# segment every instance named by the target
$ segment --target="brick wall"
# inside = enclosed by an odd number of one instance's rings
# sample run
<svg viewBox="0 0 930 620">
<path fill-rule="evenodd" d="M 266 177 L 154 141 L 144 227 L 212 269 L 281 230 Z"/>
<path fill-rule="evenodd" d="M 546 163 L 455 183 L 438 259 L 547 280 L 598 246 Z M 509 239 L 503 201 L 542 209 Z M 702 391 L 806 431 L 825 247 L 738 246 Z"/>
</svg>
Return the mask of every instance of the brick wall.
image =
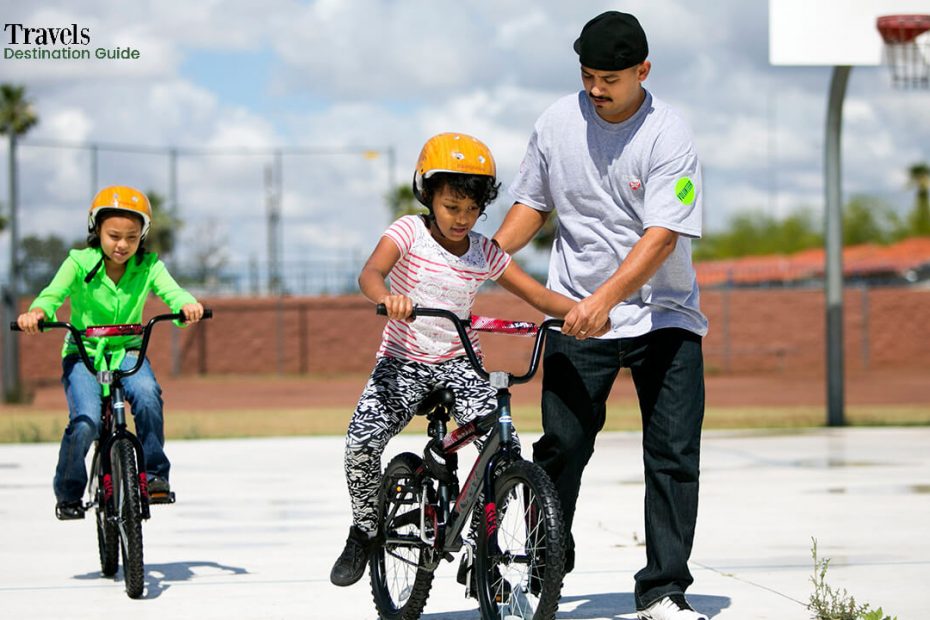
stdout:
<svg viewBox="0 0 930 620">
<path fill-rule="evenodd" d="M 705 351 L 708 367 L 718 371 L 736 373 L 768 371 L 824 373 L 825 359 L 825 324 L 824 293 L 820 290 L 742 289 L 738 290 L 717 290 L 702 292 L 702 308 L 709 317 L 711 329 L 705 341 Z M 847 288 L 844 297 L 844 344 L 846 368 L 851 371 L 879 368 L 909 367 L 930 368 L 930 290 L 902 288 Z"/>
<path fill-rule="evenodd" d="M 204 299 L 205 305 L 214 309 L 215 319 L 181 331 L 163 323 L 156 328 L 149 355 L 158 373 L 171 372 L 173 347 L 177 349 L 182 373 L 240 374 L 367 373 L 371 368 L 385 319 L 376 315 L 372 305 L 360 296 L 267 299 Z M 702 306 L 712 325 L 705 342 L 706 364 L 710 372 L 736 373 L 784 372 L 823 373 L 825 340 L 823 292 L 818 290 L 713 290 L 702 292 Z M 930 291 L 901 288 L 848 289 L 845 298 L 845 342 L 847 369 L 909 367 L 930 368 Z M 20 335 L 22 376 L 27 383 L 58 382 L 59 368 L 56 363 L 63 333 L 27 338 Z M 512 370 L 525 369 L 531 339 L 483 334 L 482 344 L 491 367 Z M 478 314 L 524 320 L 539 320 L 542 316 L 523 302 L 504 292 L 480 294 L 474 311 Z M 163 311 L 162 302 L 151 301 L 146 316 Z M 68 317 L 66 308 L 58 316 Z"/>
</svg>

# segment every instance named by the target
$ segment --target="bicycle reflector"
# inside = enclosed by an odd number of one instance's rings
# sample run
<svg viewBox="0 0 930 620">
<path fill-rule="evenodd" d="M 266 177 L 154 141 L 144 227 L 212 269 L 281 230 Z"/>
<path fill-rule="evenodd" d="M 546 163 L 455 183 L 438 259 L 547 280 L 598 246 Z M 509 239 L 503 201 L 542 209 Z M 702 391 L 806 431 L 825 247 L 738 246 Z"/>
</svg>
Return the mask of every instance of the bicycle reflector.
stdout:
<svg viewBox="0 0 930 620">
<path fill-rule="evenodd" d="M 84 331 L 85 337 L 112 337 L 123 336 L 142 335 L 144 331 L 143 325 L 139 324 L 120 324 L 118 325 L 103 325 L 87 327 Z"/>
</svg>

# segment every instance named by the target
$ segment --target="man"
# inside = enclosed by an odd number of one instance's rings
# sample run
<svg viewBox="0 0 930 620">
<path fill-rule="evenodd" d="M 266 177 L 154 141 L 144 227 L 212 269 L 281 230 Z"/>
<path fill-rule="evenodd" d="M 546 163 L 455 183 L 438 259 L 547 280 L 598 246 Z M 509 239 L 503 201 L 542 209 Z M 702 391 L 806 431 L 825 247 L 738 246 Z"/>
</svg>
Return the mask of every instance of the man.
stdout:
<svg viewBox="0 0 930 620">
<path fill-rule="evenodd" d="M 645 476 L 645 520 L 647 565 L 636 574 L 635 597 L 639 618 L 654 620 L 707 620 L 689 606 L 683 594 L 693 580 L 688 568 L 697 514 L 700 437 L 704 406 L 702 339 L 707 330 L 691 260 L 691 239 L 701 236 L 701 170 L 687 126 L 668 106 L 642 87 L 651 67 L 645 34 L 635 16 L 613 11 L 597 16 L 585 25 L 573 48 L 579 55 L 584 91 L 560 99 L 539 117 L 511 191 L 516 201 L 494 237 L 506 252 L 516 252 L 532 239 L 554 209 L 558 212 L 558 228 L 552 251 L 547 286 L 580 302 L 566 317 L 562 334 L 552 333 L 545 349 L 542 406 L 544 435 L 534 446 L 534 457 L 555 481 L 570 532 L 583 471 L 593 451 L 596 435 L 604 425 L 607 397 L 621 367 L 630 368 L 642 414 Z M 569 535 L 566 571 L 574 567 L 574 539 Z"/>
</svg>

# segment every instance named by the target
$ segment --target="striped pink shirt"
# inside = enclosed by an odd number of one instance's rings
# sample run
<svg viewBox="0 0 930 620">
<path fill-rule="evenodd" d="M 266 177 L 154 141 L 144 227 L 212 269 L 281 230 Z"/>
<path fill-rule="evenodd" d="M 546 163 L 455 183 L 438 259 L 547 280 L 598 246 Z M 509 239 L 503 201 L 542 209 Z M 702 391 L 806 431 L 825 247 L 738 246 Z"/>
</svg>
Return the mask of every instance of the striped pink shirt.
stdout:
<svg viewBox="0 0 930 620">
<path fill-rule="evenodd" d="M 497 280 L 510 263 L 511 257 L 486 237 L 474 231 L 469 232 L 470 247 L 464 255 L 456 256 L 444 249 L 432 236 L 422 215 L 402 216 L 383 233 L 396 244 L 402 254 L 387 278 L 392 293 L 406 295 L 418 306 L 447 309 L 463 319 L 469 317 L 478 289 L 487 279 Z M 400 358 L 425 363 L 439 363 L 465 354 L 455 328 L 448 320 L 437 317 L 421 317 L 412 322 L 389 320 L 383 333 L 382 342 L 377 355 Z M 476 350 L 480 352 L 476 335 L 469 327 L 469 337 Z"/>
</svg>

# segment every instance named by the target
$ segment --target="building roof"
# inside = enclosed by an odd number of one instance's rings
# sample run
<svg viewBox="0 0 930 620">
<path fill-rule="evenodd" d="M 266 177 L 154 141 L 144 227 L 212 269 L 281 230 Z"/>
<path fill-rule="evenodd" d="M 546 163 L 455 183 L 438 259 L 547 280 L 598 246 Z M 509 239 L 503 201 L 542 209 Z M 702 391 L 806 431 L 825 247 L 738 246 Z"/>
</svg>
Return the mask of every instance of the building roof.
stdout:
<svg viewBox="0 0 930 620">
<path fill-rule="evenodd" d="M 825 252 L 823 248 L 816 248 L 789 255 L 748 256 L 740 258 L 697 262 L 695 265 L 699 286 L 708 287 L 730 284 L 734 285 L 789 284 L 822 278 L 825 270 Z M 930 264 L 930 237 L 912 237 L 890 245 L 864 244 L 843 248 L 843 269 L 845 278 L 906 278 L 908 273 Z"/>
</svg>

